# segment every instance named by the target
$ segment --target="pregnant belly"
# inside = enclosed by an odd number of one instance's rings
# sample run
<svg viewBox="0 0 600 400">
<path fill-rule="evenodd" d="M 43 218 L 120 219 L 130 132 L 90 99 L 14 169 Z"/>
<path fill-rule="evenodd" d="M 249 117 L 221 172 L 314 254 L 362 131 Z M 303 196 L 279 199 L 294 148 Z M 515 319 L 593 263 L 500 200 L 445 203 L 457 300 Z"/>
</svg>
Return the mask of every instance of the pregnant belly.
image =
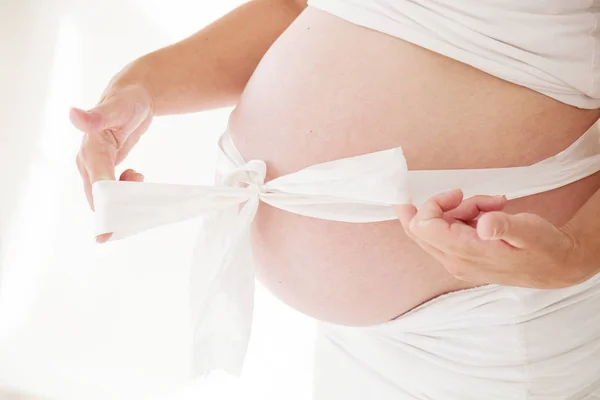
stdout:
<svg viewBox="0 0 600 400">
<path fill-rule="evenodd" d="M 350 24 L 323 12 L 308 8 L 269 50 L 254 73 L 229 121 L 229 127 L 234 141 L 246 159 L 266 160 L 269 180 L 321 162 L 402 146 L 409 169 L 487 168 L 527 165 L 551 156 L 565 148 L 584 132 L 599 116 L 598 112 L 573 108 L 526 89 L 495 78 L 472 68 L 392 37 Z M 259 279 L 278 297 L 296 309 L 321 320 L 348 325 L 364 325 L 387 321 L 438 295 L 471 286 L 450 276 L 441 265 L 406 237 L 398 221 L 363 224 L 342 223 L 302 217 L 262 204 L 253 225 L 252 240 Z M 509 202 L 507 212 L 534 212 L 557 224 L 565 223 L 600 186 L 600 175 L 596 174 L 565 187 Z"/>
</svg>

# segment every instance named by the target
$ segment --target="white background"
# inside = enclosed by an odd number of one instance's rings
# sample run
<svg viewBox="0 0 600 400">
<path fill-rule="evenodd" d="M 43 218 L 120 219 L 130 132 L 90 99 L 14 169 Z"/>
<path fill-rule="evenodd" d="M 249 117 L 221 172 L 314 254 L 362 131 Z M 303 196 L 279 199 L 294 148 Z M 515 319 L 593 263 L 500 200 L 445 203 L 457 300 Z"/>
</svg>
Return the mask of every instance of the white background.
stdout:
<svg viewBox="0 0 600 400">
<path fill-rule="evenodd" d="M 87 207 L 74 161 L 82 135 L 68 124 L 69 106 L 92 108 L 112 75 L 137 56 L 189 35 L 234 7 L 240 1 L 156 0 L 0 0 L 0 273 L 0 386 L 57 400 L 184 399 L 310 399 L 314 322 L 281 304 L 259 286 L 254 331 L 243 378 L 239 380 L 217 373 L 206 382 L 188 380 L 191 342 L 188 309 L 188 276 L 196 229 L 194 221 L 146 232 L 120 242 L 96 246 L 92 232 L 93 215 Z M 219 110 L 200 114 L 157 119 L 136 149 L 118 171 L 131 167 L 143 173 L 150 182 L 212 184 L 216 138 L 224 130 L 229 110 Z"/>
</svg>

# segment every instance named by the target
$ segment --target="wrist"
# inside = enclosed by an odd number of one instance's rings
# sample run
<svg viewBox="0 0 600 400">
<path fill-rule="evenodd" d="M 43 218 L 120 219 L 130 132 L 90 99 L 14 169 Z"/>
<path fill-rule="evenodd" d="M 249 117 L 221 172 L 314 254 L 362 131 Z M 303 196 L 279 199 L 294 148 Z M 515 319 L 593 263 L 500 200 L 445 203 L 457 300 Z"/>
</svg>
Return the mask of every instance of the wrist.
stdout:
<svg viewBox="0 0 600 400">
<path fill-rule="evenodd" d="M 109 97 L 127 87 L 133 87 L 142 92 L 144 97 L 146 97 L 153 116 L 155 113 L 155 91 L 153 88 L 151 81 L 151 66 L 145 55 L 142 57 L 137 59 L 126 66 L 116 75 L 112 79 L 105 90 L 101 98 L 101 101 L 108 97 Z"/>
<path fill-rule="evenodd" d="M 588 278 L 600 272 L 600 239 L 599 235 L 589 231 L 585 225 L 578 224 L 576 220 L 571 220 L 560 229 L 568 237 L 570 244 L 570 255 L 568 263 L 582 269 L 586 276 Z"/>
</svg>

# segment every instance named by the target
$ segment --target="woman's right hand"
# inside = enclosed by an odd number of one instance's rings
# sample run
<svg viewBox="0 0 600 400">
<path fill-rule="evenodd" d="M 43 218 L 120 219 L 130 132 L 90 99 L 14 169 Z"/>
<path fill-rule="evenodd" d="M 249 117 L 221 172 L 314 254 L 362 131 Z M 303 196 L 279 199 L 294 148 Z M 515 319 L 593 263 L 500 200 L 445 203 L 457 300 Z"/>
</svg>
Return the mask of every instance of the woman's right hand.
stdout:
<svg viewBox="0 0 600 400">
<path fill-rule="evenodd" d="M 93 108 L 86 111 L 73 107 L 70 112 L 70 120 L 77 129 L 81 130 L 84 134 L 80 150 L 77 156 L 77 166 L 82 177 L 86 196 L 90 206 L 93 210 L 92 184 L 99 180 L 115 180 L 115 168 L 127 155 L 150 125 L 154 114 L 152 100 L 149 94 L 141 85 L 131 85 L 116 89 L 109 88 L 98 104 Z M 131 181 L 142 181 L 144 176 L 132 170 L 127 170 L 120 175 L 120 180 Z M 108 240 L 110 233 L 97 238 L 100 243 Z"/>
</svg>

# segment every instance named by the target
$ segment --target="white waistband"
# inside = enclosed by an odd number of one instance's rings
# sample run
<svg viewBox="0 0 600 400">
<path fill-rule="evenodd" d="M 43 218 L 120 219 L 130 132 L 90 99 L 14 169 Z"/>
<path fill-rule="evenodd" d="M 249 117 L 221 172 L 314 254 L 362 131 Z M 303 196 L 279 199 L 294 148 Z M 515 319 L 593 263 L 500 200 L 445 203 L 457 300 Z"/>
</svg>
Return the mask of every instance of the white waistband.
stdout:
<svg viewBox="0 0 600 400">
<path fill-rule="evenodd" d="M 322 323 L 319 330 L 315 400 L 336 399 L 356 400 L 367 398 L 382 400 L 428 399 L 435 400 L 457 399 L 466 400 L 495 399 L 499 400 L 596 399 L 600 392 L 600 274 L 577 286 L 556 290 L 541 290 L 491 285 L 449 293 L 426 303 L 397 319 L 386 323 L 368 327 L 348 327 Z"/>
<path fill-rule="evenodd" d="M 144 230 L 204 215 L 203 227 L 194 258 L 191 279 L 192 291 L 191 308 L 194 326 L 194 368 L 196 374 L 202 374 L 218 367 L 239 375 L 244 360 L 252 322 L 254 281 L 253 262 L 250 249 L 249 230 L 260 201 L 289 212 L 321 219 L 358 223 L 396 219 L 391 205 L 411 202 L 418 206 L 431 196 L 444 190 L 462 188 L 466 197 L 478 194 L 505 194 L 509 199 L 550 190 L 583 178 L 600 169 L 600 131 L 595 126 L 567 149 L 553 157 L 528 167 L 490 169 L 409 171 L 401 149 L 397 148 L 321 164 L 266 182 L 266 164 L 261 160 L 244 161 L 227 133 L 221 139 L 218 181 L 216 186 L 181 185 L 131 182 L 99 181 L 93 184 L 97 234 L 113 232 L 112 241 Z"/>
</svg>

